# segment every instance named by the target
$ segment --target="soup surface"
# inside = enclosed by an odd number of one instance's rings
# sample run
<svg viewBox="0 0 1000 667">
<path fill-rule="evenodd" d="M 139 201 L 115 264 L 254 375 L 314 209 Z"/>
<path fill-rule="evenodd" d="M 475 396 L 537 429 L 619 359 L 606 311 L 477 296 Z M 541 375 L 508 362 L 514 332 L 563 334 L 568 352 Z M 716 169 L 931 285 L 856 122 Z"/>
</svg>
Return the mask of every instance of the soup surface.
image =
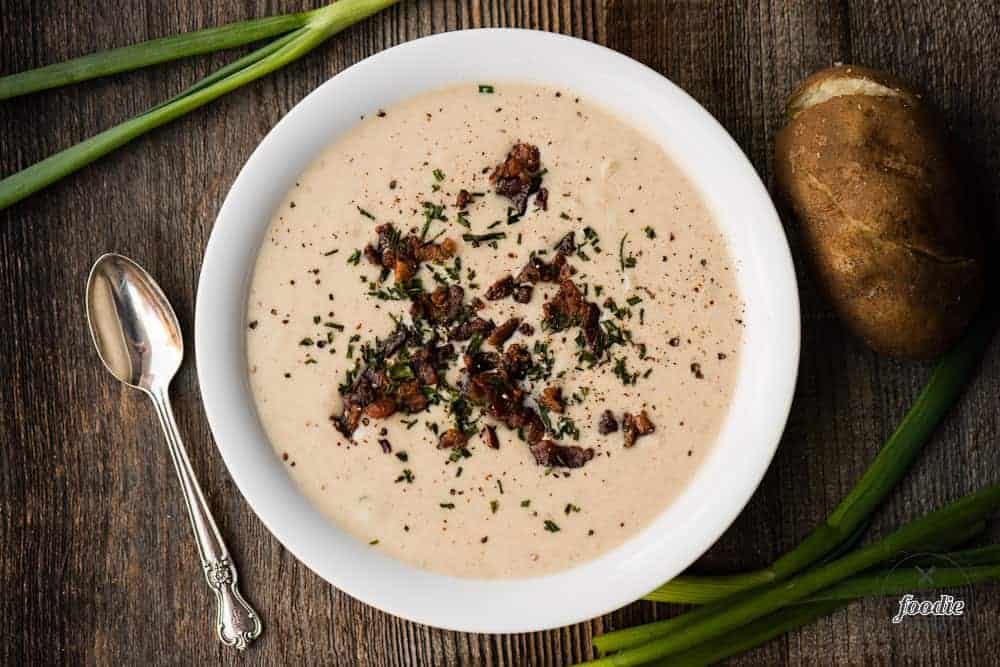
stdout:
<svg viewBox="0 0 1000 667">
<path fill-rule="evenodd" d="M 730 400 L 738 371 L 742 308 L 727 248 L 699 194 L 658 145 L 619 118 L 572 93 L 530 85 L 473 83 L 423 94 L 363 118 L 308 167 L 275 213 L 256 263 L 248 301 L 247 350 L 251 384 L 263 426 L 296 484 L 329 518 L 374 548 L 416 566 L 452 575 L 490 578 L 535 576 L 572 567 L 609 551 L 648 525 L 684 487 L 712 446 Z"/>
</svg>

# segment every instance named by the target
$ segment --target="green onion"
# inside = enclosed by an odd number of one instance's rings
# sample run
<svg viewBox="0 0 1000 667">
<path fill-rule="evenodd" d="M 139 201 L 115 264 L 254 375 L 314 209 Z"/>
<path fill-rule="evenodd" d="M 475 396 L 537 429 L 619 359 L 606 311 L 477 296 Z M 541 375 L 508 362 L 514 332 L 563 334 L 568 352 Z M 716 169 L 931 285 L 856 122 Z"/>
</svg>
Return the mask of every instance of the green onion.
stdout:
<svg viewBox="0 0 1000 667">
<path fill-rule="evenodd" d="M 913 567 L 852 577 L 807 599 L 804 603 L 785 608 L 762 618 L 726 636 L 726 642 L 711 641 L 655 663 L 656 667 L 674 667 L 711 664 L 751 649 L 792 630 L 807 624 L 844 606 L 852 600 L 867 596 L 875 592 L 882 596 L 987 582 L 999 582 L 1000 576 L 1000 545 L 973 551 L 990 551 L 993 565 L 982 567 L 966 567 L 940 568 L 930 571 Z M 952 555 L 960 558 L 963 551 Z"/>
<path fill-rule="evenodd" d="M 308 13 L 241 23 L 164 40 L 156 40 L 121 49 L 96 54 L 62 64 L 23 73 L 0 79 L 0 90 L 8 97 L 198 53 L 216 50 L 209 45 L 215 44 L 218 49 L 227 48 L 293 29 L 291 33 L 225 67 L 172 99 L 114 127 L 45 159 L 0 181 L 0 210 L 5 208 L 72 173 L 138 137 L 296 60 L 345 28 L 393 4 L 399 0 L 342 0 Z M 123 60 L 118 64 L 113 63 L 115 52 Z"/>
<path fill-rule="evenodd" d="M 749 573 L 716 577 L 680 576 L 662 586 L 645 598 L 656 601 L 701 604 L 719 599 L 745 589 L 785 579 L 817 561 L 841 544 L 866 520 L 913 464 L 935 428 L 959 396 L 991 338 L 996 322 L 995 315 L 978 319 L 959 343 L 941 358 L 926 385 L 894 434 L 890 437 L 860 481 L 821 526 L 814 530 L 800 545 L 767 568 Z"/>
<path fill-rule="evenodd" d="M 793 606 L 764 617 L 734 632 L 728 634 L 724 642 L 715 641 L 701 644 L 692 649 L 650 664 L 656 667 L 692 667 L 713 664 L 731 656 L 744 652 L 829 614 L 848 604 L 840 601 L 828 601 L 805 605 Z"/>
<path fill-rule="evenodd" d="M 687 604 L 709 604 L 734 593 L 731 580 L 739 575 L 728 577 L 686 577 L 672 593 L 678 596 L 685 595 Z M 966 543 L 985 530 L 985 522 L 979 522 L 974 524 L 957 526 L 952 533 L 944 535 L 938 540 L 921 546 L 921 550 L 930 553 L 938 553 Z M 827 556 L 827 560 L 832 560 L 850 552 L 869 525 L 866 520 L 852 538 L 842 544 Z M 654 592 L 645 598 L 657 601 L 658 592 Z M 953 557 L 953 554 L 941 554 L 943 558 Z M 917 565 L 919 563 L 907 561 L 907 564 Z M 941 565 L 943 561 L 938 560 L 934 564 Z M 716 580 L 721 581 L 717 586 Z"/>
<path fill-rule="evenodd" d="M 183 58 L 233 48 L 285 33 L 304 26 L 311 19 L 312 11 L 240 22 L 143 42 L 135 45 L 107 50 L 0 78 L 0 101 L 11 98 Z"/>
<path fill-rule="evenodd" d="M 609 633 L 601 637 L 595 638 L 594 643 L 603 653 L 641 645 L 704 619 L 711 618 L 717 608 L 722 608 L 736 600 L 752 597 L 756 592 L 752 590 L 741 592 L 722 601 L 710 604 L 677 617 Z M 968 542 L 985 529 L 985 521 L 979 521 L 969 524 L 957 524 L 945 529 L 934 538 L 919 546 L 921 551 L 945 551 Z M 831 561 L 846 553 L 850 549 L 841 547 L 827 559 Z M 992 564 L 989 559 L 991 554 L 987 553 L 979 557 L 979 562 L 969 564 Z M 955 558 L 971 558 L 972 551 L 963 551 L 960 556 L 956 554 Z M 920 562 L 914 562 L 911 566 L 919 566 Z"/>
<path fill-rule="evenodd" d="M 928 554 L 934 554 L 938 557 L 947 556 L 944 552 L 967 543 L 983 533 L 986 527 L 986 521 L 965 525 L 956 525 L 952 530 L 942 534 L 939 538 L 920 546 L 920 552 Z M 916 563 L 907 562 L 908 565 L 915 565 Z M 837 555 L 838 558 L 843 552 Z"/>
<path fill-rule="evenodd" d="M 801 601 L 818 592 L 863 571 L 892 559 L 907 550 L 917 548 L 946 534 L 957 526 L 973 524 L 984 519 L 1000 507 L 1000 485 L 994 485 L 966 497 L 904 526 L 882 540 L 791 579 L 738 595 L 662 623 L 675 622 L 673 627 L 659 633 L 662 637 L 587 664 L 622 667 L 637 665 L 678 653 L 742 627 L 787 605 Z M 597 643 L 600 650 L 610 650 L 608 641 Z M 691 616 L 697 616 L 693 622 L 677 622 Z M 708 617 L 703 616 L 706 610 L 712 611 Z M 610 634 L 597 639 L 608 640 Z"/>
<path fill-rule="evenodd" d="M 847 579 L 808 598 L 806 602 L 833 601 L 848 601 L 873 596 L 889 596 L 918 591 L 949 587 L 956 587 L 978 583 L 1000 581 L 1000 565 L 995 562 L 990 565 L 967 567 L 935 567 L 931 568 L 909 567 L 890 570 L 881 570 Z"/>
<path fill-rule="evenodd" d="M 939 567 L 946 563 L 956 567 L 972 567 L 982 565 L 1000 564 L 1000 544 L 970 549 L 950 553 L 936 554 L 908 558 L 905 562 L 906 566 L 923 567 Z"/>
</svg>

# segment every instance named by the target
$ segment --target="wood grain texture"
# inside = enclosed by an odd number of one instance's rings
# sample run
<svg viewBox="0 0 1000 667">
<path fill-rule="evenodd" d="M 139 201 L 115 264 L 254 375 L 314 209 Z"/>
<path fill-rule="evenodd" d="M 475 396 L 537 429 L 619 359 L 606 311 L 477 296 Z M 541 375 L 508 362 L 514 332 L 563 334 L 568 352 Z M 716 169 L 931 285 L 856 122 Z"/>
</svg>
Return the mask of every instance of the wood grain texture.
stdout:
<svg viewBox="0 0 1000 667">
<path fill-rule="evenodd" d="M 92 259 L 111 249 L 136 257 L 160 280 L 181 317 L 190 348 L 194 295 L 204 247 L 223 196 L 252 149 L 281 116 L 316 85 L 347 66 L 392 45 L 434 32 L 476 26 L 520 26 L 567 33 L 611 46 L 666 74 L 707 107 L 734 136 L 768 184 L 771 178 L 770 152 L 784 97 L 799 80 L 815 69 L 841 60 L 887 68 L 926 89 L 960 142 L 970 194 L 986 226 L 994 228 L 1000 198 L 1000 7 L 994 2 L 941 3 L 936 0 L 854 0 L 841 2 L 601 0 L 409 0 L 347 31 L 301 61 L 147 137 L 0 215 L 0 583 L 0 664 L 109 664 L 560 665 L 591 657 L 591 635 L 672 614 L 668 606 L 639 603 L 585 624 L 544 633 L 507 636 L 470 635 L 429 629 L 380 613 L 336 591 L 292 558 L 256 519 L 235 488 L 211 442 L 190 357 L 174 385 L 176 410 L 196 471 L 245 577 L 244 590 L 268 621 L 264 637 L 244 656 L 219 646 L 210 633 L 211 600 L 201 579 L 176 483 L 153 413 L 144 398 L 114 383 L 97 362 L 86 333 L 82 303 L 83 285 Z M 825 516 L 857 479 L 927 378 L 929 367 L 880 359 L 845 334 L 802 272 L 804 335 L 800 380 L 790 421 L 776 461 L 744 513 L 696 568 L 720 573 L 762 565 L 791 547 Z M 1000 592 L 995 586 L 961 591 L 972 607 L 966 617 L 890 624 L 892 601 L 865 601 L 730 662 L 738 665 L 991 664 L 1000 641 Z M 314 7 L 308 0 L 92 0 L 86 3 L 0 0 L 0 73 L 11 73 L 100 49 L 230 21 Z M 233 56 L 216 54 L 0 104 L 0 174 L 8 174 L 166 98 Z M 995 382 L 1000 378 L 1000 356 L 994 346 L 977 379 L 918 464 L 873 522 L 874 535 L 999 478 Z"/>
</svg>

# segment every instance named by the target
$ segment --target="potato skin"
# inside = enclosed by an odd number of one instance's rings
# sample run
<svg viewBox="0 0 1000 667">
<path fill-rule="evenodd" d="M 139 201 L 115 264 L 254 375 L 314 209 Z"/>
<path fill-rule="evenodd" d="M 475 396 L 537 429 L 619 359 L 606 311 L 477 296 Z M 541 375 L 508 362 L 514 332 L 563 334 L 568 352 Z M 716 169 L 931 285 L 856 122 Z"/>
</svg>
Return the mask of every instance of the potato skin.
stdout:
<svg viewBox="0 0 1000 667">
<path fill-rule="evenodd" d="M 901 358 L 924 359 L 939 355 L 954 343 L 977 310 L 983 295 L 984 270 L 979 229 L 963 214 L 959 183 L 938 124 L 916 93 L 888 75 L 860 68 L 838 67 L 811 76 L 789 100 L 793 117 L 776 137 L 775 171 L 777 188 L 798 219 L 803 250 L 817 280 L 846 326 L 879 353 Z M 864 79 L 857 89 L 871 91 L 868 81 L 885 87 L 877 94 L 837 94 L 803 107 L 802 101 L 811 97 L 809 86 L 825 85 L 831 89 L 851 92 L 851 79 Z"/>
</svg>

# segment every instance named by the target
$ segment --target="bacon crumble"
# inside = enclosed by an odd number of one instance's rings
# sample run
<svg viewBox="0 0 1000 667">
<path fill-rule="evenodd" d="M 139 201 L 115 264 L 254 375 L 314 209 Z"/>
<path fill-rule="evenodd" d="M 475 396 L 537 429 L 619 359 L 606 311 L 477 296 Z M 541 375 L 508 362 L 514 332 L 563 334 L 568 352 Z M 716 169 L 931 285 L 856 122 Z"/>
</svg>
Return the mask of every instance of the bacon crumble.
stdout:
<svg viewBox="0 0 1000 667">
<path fill-rule="evenodd" d="M 452 238 L 446 238 L 439 243 L 422 241 L 416 234 L 412 233 L 402 237 L 392 222 L 376 226 L 377 241 L 375 245 L 369 244 L 364 248 L 364 256 L 369 263 L 393 272 L 395 284 L 403 283 L 411 279 L 417 272 L 421 263 L 430 261 L 440 263 L 454 256 L 457 250 L 457 244 Z"/>
<path fill-rule="evenodd" d="M 494 184 L 496 194 L 508 198 L 511 202 L 511 206 L 520 217 L 526 213 L 529 196 L 540 192 L 543 173 L 541 167 L 540 152 L 537 146 L 519 142 L 511 148 L 504 162 L 495 167 L 489 178 L 490 182 Z M 539 206 L 544 209 L 547 204 L 547 190 Z"/>
<path fill-rule="evenodd" d="M 644 409 L 639 414 L 633 415 L 629 413 L 625 413 L 623 417 L 622 424 L 624 439 L 624 444 L 626 448 L 632 447 L 639 437 L 652 433 L 656 429 Z"/>
</svg>

